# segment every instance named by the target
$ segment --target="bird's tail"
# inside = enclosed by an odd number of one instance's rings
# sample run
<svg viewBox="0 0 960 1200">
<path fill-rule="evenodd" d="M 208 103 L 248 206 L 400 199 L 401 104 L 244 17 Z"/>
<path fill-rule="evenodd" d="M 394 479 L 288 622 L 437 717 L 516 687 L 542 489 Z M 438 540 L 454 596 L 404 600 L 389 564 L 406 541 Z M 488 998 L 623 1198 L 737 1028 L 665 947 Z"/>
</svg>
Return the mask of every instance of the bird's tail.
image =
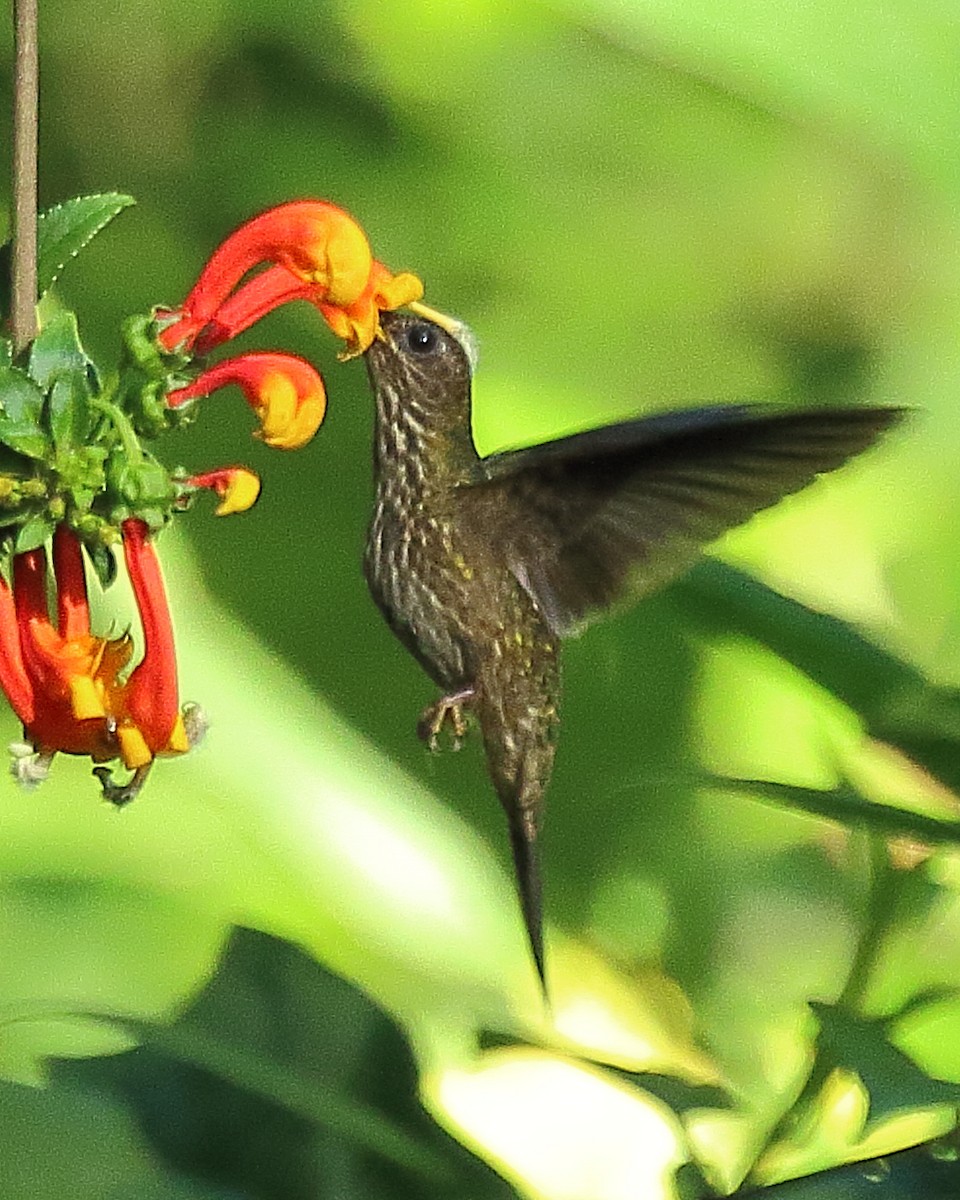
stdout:
<svg viewBox="0 0 960 1200">
<path fill-rule="evenodd" d="M 544 995 L 547 996 L 547 986 L 543 935 L 542 890 L 537 821 L 533 811 L 519 804 L 507 809 L 516 884 L 529 944 Z"/>
<path fill-rule="evenodd" d="M 508 821 L 517 889 L 529 945 L 545 999 L 547 990 L 543 928 L 542 891 L 538 838 L 542 821 L 545 792 L 551 775 L 555 750 L 556 711 L 552 703 L 543 700 L 544 682 L 540 678 L 532 680 L 528 696 L 517 693 L 525 680 L 512 680 L 511 705 L 503 704 L 503 688 L 479 688 L 477 712 L 483 732 L 489 772 Z M 515 719 L 518 711 L 523 720 Z"/>
</svg>

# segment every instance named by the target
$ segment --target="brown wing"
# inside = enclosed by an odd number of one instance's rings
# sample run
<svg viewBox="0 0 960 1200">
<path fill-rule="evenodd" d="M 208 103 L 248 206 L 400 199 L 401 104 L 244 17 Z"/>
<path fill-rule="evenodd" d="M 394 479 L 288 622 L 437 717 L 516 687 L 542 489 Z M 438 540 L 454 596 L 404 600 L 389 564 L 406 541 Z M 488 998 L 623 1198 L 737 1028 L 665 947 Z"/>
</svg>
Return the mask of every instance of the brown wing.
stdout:
<svg viewBox="0 0 960 1200">
<path fill-rule="evenodd" d="M 471 506 L 487 537 L 496 537 L 516 578 L 537 602 L 555 633 L 571 634 L 625 594 L 643 596 L 680 574 L 712 540 L 867 448 L 904 413 L 898 408 L 787 412 L 769 407 L 721 406 L 635 420 L 576 435 L 543 445 L 489 456 L 480 463 Z"/>
</svg>

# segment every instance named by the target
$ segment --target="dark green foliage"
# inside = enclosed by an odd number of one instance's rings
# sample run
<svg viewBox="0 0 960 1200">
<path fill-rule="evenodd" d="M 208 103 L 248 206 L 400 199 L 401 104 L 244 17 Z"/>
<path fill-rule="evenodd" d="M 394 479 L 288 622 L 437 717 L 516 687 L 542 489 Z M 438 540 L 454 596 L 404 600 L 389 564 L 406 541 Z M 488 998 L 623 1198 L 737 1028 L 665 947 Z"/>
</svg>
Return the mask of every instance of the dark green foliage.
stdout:
<svg viewBox="0 0 960 1200">
<path fill-rule="evenodd" d="M 108 1058 L 55 1065 L 55 1094 L 86 1095 L 93 1107 L 117 1105 L 126 1123 L 135 1122 L 151 1149 L 150 1156 L 173 1175 L 220 1194 L 259 1200 L 371 1200 L 402 1195 L 417 1200 L 506 1200 L 512 1191 L 437 1126 L 418 1101 L 416 1070 L 407 1043 L 397 1027 L 365 997 L 292 946 L 249 930 L 236 930 L 211 983 L 173 1025 L 138 1025 L 134 1031 L 143 1041 L 138 1049 Z"/>
</svg>

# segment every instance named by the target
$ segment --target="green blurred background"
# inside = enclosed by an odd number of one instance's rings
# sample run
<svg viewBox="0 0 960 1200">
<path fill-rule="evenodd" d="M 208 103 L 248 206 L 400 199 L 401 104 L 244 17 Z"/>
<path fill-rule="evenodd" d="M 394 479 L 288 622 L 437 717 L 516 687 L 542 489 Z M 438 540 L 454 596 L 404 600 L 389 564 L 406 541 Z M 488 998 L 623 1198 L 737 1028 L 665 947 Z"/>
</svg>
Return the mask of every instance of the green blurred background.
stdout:
<svg viewBox="0 0 960 1200">
<path fill-rule="evenodd" d="M 198 511 L 162 540 L 182 653 L 183 694 L 204 704 L 213 726 L 201 750 L 161 767 L 130 811 L 107 811 L 83 764 L 62 763 L 39 793 L 2 789 L 0 837 L 0 1072 L 18 1086 L 38 1080 L 45 1056 L 98 1054 L 126 1043 L 101 1025 L 51 1012 L 118 1012 L 146 1020 L 170 1015 L 208 980 L 234 922 L 294 940 L 391 1011 L 413 1041 L 429 1106 L 533 1195 L 604 1200 L 671 1193 L 672 1166 L 691 1155 L 726 1189 L 739 1183 L 808 1071 L 812 1029 L 806 999 L 834 1000 L 845 984 L 869 907 L 869 848 L 862 832 L 689 782 L 694 769 L 824 789 L 851 777 L 865 797 L 955 816 L 953 794 L 900 754 L 865 736 L 856 713 L 766 648 L 702 619 L 711 593 L 675 587 L 568 645 L 563 730 L 545 837 L 546 897 L 557 1023 L 567 1047 L 621 1066 L 724 1087 L 734 1101 L 684 1119 L 625 1081 L 561 1054 L 541 1010 L 511 890 L 505 831 L 475 744 L 458 755 L 427 756 L 413 732 L 432 685 L 386 630 L 366 593 L 359 566 L 369 505 L 372 408 L 362 362 L 335 363 L 336 344 L 306 305 L 276 313 L 242 337 L 243 347 L 294 349 L 323 367 L 330 412 L 313 445 L 286 456 L 250 440 L 251 418 L 237 395 L 211 399 L 198 425 L 163 449 L 191 469 L 244 460 L 265 478 L 262 502 L 246 517 L 217 521 Z M 726 539 L 714 552 L 813 608 L 838 615 L 948 689 L 960 679 L 958 588 L 960 391 L 960 15 L 932 2 L 769 5 L 761 0 L 404 1 L 41 3 L 41 205 L 100 189 L 129 192 L 138 199 L 68 270 L 61 286 L 94 359 L 113 362 L 124 315 L 182 299 L 215 243 L 249 215 L 290 197 L 328 197 L 357 216 L 384 262 L 422 275 L 428 303 L 466 319 L 481 340 L 474 434 L 484 452 L 634 415 L 715 400 L 910 404 L 917 413 L 877 451 Z M 861 999 L 865 1014 L 888 1014 L 920 990 L 960 981 L 956 855 L 945 849 L 904 874 Z M 802 1135 L 767 1176 L 799 1174 L 851 1156 L 864 1128 L 856 1081 L 839 1079 L 836 1113 Z M 947 990 L 902 1041 L 930 1073 L 960 1082 L 960 1003 Z M 881 1149 L 911 1144 L 951 1125 L 950 1111 L 914 1102 L 914 1124 L 881 1131 Z M 474 1050 L 480 1029 L 554 1047 Z M 310 1196 L 279 1182 L 223 1195 Z M 63 1194 L 38 1174 L 31 1197 Z"/>
</svg>

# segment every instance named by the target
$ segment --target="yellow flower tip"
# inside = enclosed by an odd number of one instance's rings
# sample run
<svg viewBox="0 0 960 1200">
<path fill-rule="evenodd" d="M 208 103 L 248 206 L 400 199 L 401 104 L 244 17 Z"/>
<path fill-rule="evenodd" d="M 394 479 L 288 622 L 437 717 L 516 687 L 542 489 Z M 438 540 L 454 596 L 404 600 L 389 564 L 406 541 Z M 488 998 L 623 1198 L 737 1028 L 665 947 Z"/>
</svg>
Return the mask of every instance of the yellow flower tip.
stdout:
<svg viewBox="0 0 960 1200">
<path fill-rule="evenodd" d="M 67 682 L 70 708 L 73 717 L 77 720 L 102 719 L 107 715 L 103 700 L 103 688 L 97 686 L 93 678 L 87 675 L 72 675 Z"/>
<path fill-rule="evenodd" d="M 277 370 L 270 370 L 263 373 L 257 384 L 256 391 L 255 410 L 262 427 L 257 435 L 270 445 L 275 445 L 282 440 L 286 431 L 294 421 L 298 405 L 298 395 L 295 383 L 285 371 Z"/>
<path fill-rule="evenodd" d="M 351 305 L 339 305 L 333 302 L 329 295 L 315 302 L 324 319 L 334 334 L 345 342 L 345 347 L 338 355 L 339 362 L 347 361 L 364 353 L 381 333 L 379 317 L 381 312 L 404 306 L 420 298 L 423 293 L 423 285 L 418 277 L 409 273 L 394 275 L 381 262 L 374 260 L 371 265 L 369 277 L 362 293 Z"/>
<path fill-rule="evenodd" d="M 375 304 L 371 295 L 367 295 L 346 310 L 323 302 L 317 304 L 318 309 L 334 335 L 345 342 L 345 348 L 337 354 L 338 361 L 347 361 L 363 353 L 376 337 L 379 330 L 379 311 Z"/>
<path fill-rule="evenodd" d="M 231 515 L 249 510 L 258 499 L 261 489 L 261 481 L 254 471 L 242 467 L 238 467 L 224 470 L 221 474 L 224 478 L 223 486 L 216 489 L 220 498 L 220 502 L 215 510 L 215 516 Z"/>
<path fill-rule="evenodd" d="M 422 298 L 424 291 L 423 284 L 419 277 L 411 273 L 403 273 L 390 277 L 379 284 L 375 297 L 378 308 L 382 311 L 388 311 L 413 304 Z"/>
<path fill-rule="evenodd" d="M 188 735 L 182 714 L 178 714 L 173 729 L 166 745 L 160 753 L 167 755 L 171 755 L 187 753 L 191 748 L 193 744 Z"/>
<path fill-rule="evenodd" d="M 321 424 L 326 412 L 326 391 L 319 376 L 311 368 L 294 374 L 287 371 L 274 371 L 265 374 L 259 382 L 257 412 L 262 427 L 257 435 L 269 446 L 282 449 L 299 449 L 311 439 Z"/>
<path fill-rule="evenodd" d="M 140 729 L 135 725 L 129 722 L 123 722 L 117 727 L 116 736 L 121 758 L 125 767 L 132 770 L 145 766 L 153 761 L 153 755 Z"/>
<path fill-rule="evenodd" d="M 244 467 L 237 466 L 221 468 L 189 477 L 182 482 L 189 488 L 211 490 L 219 496 L 220 502 L 215 511 L 215 515 L 220 516 L 246 511 L 254 504 L 260 493 L 261 487 L 259 477 L 252 471 Z"/>
<path fill-rule="evenodd" d="M 312 439 L 323 420 L 326 407 L 325 393 L 323 395 L 302 400 L 293 418 L 280 429 L 276 429 L 270 434 L 266 425 L 255 435 L 273 448 L 288 450 L 300 449 Z"/>
</svg>

